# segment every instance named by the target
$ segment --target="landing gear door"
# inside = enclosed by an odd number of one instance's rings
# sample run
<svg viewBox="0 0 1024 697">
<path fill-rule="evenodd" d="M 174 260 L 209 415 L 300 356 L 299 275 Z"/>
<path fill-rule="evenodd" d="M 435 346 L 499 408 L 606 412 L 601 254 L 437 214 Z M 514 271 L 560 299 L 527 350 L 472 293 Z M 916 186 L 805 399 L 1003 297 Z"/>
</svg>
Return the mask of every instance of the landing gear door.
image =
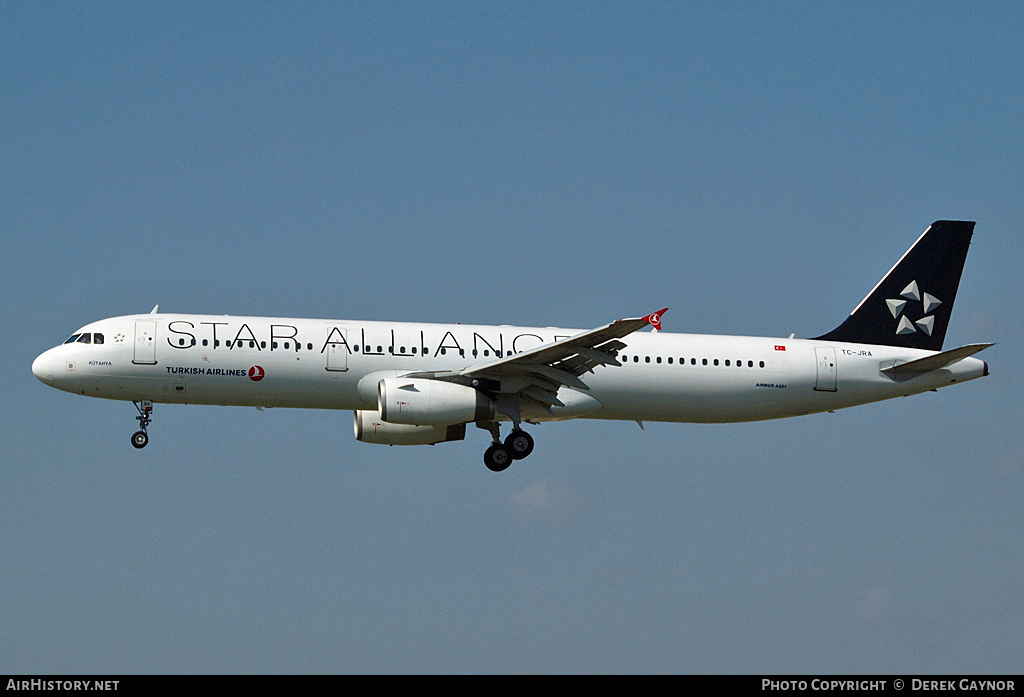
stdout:
<svg viewBox="0 0 1024 697">
<path fill-rule="evenodd" d="M 156 364 L 155 347 L 156 322 L 151 320 L 137 320 L 135 323 L 135 337 L 134 346 L 133 363 L 138 364 Z"/>
<path fill-rule="evenodd" d="M 325 348 L 327 356 L 327 362 L 326 369 L 329 371 L 348 371 L 347 361 L 349 352 L 349 346 L 346 339 L 346 328 L 342 327 L 329 327 Z"/>
<path fill-rule="evenodd" d="M 835 349 L 830 347 L 816 347 L 815 350 L 817 365 L 817 375 L 815 389 L 817 391 L 837 392 L 837 381 L 836 356 Z"/>
</svg>

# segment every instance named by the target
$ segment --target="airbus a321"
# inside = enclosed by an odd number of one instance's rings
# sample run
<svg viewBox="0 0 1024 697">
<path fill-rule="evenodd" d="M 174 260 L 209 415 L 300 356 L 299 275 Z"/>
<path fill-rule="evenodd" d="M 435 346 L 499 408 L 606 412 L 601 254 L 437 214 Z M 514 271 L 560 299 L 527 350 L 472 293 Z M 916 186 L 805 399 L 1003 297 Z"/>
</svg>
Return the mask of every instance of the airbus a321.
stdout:
<svg viewBox="0 0 1024 697">
<path fill-rule="evenodd" d="M 643 421 L 720 423 L 774 419 L 828 411 L 924 392 L 989 375 L 987 363 L 971 356 L 993 344 L 979 343 L 944 351 L 942 347 L 975 223 L 939 220 L 932 224 L 845 320 L 836 329 L 815 338 L 767 338 L 658 332 L 664 310 L 587 330 L 553 328 L 174 314 L 159 312 L 102 319 L 76 330 L 64 343 L 42 353 L 32 364 L 33 374 L 45 384 L 74 394 L 134 402 L 140 427 L 130 439 L 136 449 L 147 446 L 154 403 L 338 409 L 353 411 L 356 440 L 391 445 L 420 445 L 462 440 L 470 423 L 492 435 L 483 459 L 490 470 L 500 471 L 534 451 L 534 440 L 522 425 L 579 418 Z M 503 440 L 501 425 L 512 426 Z"/>
</svg>

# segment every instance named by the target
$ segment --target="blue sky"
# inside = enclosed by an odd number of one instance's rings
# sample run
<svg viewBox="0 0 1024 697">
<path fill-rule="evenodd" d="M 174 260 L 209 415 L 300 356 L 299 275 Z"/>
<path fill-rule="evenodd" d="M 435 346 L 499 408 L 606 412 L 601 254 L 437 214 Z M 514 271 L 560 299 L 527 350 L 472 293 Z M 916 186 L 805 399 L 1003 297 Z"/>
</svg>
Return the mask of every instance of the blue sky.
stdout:
<svg viewBox="0 0 1024 697">
<path fill-rule="evenodd" d="M 1021 343 L 1020 195 L 1024 188 L 1024 12 L 1018 3 L 284 3 L 0 3 L 0 311 L 7 336 L 0 450 L 0 673 L 468 672 L 963 673 L 1018 672 L 1024 656 L 1021 382 L 1013 355 Z M 31 359 L 88 321 L 160 307 L 169 311 L 590 327 L 668 306 L 665 331 L 812 337 L 837 325 L 933 219 L 978 221 L 946 345 L 998 341 L 986 354 L 993 376 L 934 394 L 781 422 L 717 426 L 575 422 L 538 426 L 536 453 L 499 477 L 482 467 L 485 432 L 435 447 L 387 448 L 354 442 L 349 413 L 157 406 L 148 449 L 131 449 L 132 405 L 74 397 L 42 386 L 30 373 Z"/>
</svg>

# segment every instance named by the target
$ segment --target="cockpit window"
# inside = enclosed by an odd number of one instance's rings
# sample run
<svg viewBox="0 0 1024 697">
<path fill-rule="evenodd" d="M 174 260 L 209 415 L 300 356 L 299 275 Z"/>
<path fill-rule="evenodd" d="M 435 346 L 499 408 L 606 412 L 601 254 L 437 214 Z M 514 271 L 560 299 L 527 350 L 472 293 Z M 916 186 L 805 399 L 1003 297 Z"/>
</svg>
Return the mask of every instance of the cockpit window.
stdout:
<svg viewBox="0 0 1024 697">
<path fill-rule="evenodd" d="M 79 338 L 81 334 L 74 334 L 63 343 L 67 344 L 76 342 Z"/>
<path fill-rule="evenodd" d="M 91 334 L 87 333 L 84 333 L 79 336 L 78 343 L 83 343 L 87 344 L 91 343 Z"/>
<path fill-rule="evenodd" d="M 104 337 L 102 333 L 93 333 L 93 344 L 104 344 Z"/>
</svg>

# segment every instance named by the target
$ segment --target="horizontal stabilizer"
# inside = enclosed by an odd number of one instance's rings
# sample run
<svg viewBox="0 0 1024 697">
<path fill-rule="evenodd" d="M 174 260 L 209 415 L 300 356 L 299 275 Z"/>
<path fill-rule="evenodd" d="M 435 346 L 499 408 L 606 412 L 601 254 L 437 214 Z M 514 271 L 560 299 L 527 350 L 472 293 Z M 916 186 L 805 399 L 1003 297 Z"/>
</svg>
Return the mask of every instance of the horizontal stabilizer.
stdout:
<svg viewBox="0 0 1024 697">
<path fill-rule="evenodd" d="M 975 354 L 995 344 L 992 343 L 981 343 L 979 344 L 971 344 L 916 360 L 884 368 L 881 372 L 891 375 L 902 375 L 919 374 L 945 368 L 965 358 Z"/>
</svg>

